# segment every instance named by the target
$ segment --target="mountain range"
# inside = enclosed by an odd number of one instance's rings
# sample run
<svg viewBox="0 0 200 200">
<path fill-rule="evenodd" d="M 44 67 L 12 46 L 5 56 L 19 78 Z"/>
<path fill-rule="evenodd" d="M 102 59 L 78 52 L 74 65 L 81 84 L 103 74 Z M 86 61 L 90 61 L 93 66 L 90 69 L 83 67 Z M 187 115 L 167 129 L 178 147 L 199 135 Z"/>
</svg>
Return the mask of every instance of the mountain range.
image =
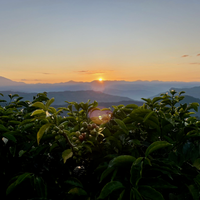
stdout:
<svg viewBox="0 0 200 200">
<path fill-rule="evenodd" d="M 122 96 L 130 98 L 136 100 L 141 100 L 141 98 L 147 98 L 158 94 L 168 90 L 173 87 L 176 88 L 189 88 L 193 87 L 198 86 L 200 87 L 200 82 L 174 82 L 152 81 L 134 81 L 130 82 L 126 81 L 112 81 L 106 80 L 101 82 L 96 80 L 91 82 L 77 82 L 73 81 L 65 82 L 50 84 L 40 84 L 42 83 L 34 84 L 27 84 L 23 82 L 19 82 L 13 81 L 4 77 L 0 76 L 0 91 L 4 91 L 21 92 L 33 93 L 44 92 L 44 91 L 48 92 L 77 91 L 86 91 L 88 90 L 99 91 L 106 94 L 113 95 Z"/>
<path fill-rule="evenodd" d="M 131 82 L 123 81 L 107 81 L 77 82 L 71 81 L 63 83 L 47 84 L 27 84 L 23 82 L 16 82 L 6 78 L 0 76 L 0 93 L 4 94 L 4 97 L 0 97 L 2 99 L 9 101 L 8 94 L 17 94 L 22 97 L 24 97 L 24 100 L 28 100 L 32 101 L 34 96 L 39 92 L 47 92 L 49 98 L 55 97 L 55 100 L 52 106 L 58 107 L 68 105 L 64 101 L 86 102 L 89 98 L 92 103 L 95 99 L 99 104 L 99 106 L 104 107 L 112 107 L 112 105 L 119 105 L 136 104 L 139 106 L 144 103 L 140 98 L 152 98 L 155 96 L 160 96 L 160 93 L 164 93 L 172 89 L 176 90 L 178 92 L 185 91 L 185 98 L 181 102 L 182 104 L 196 102 L 200 104 L 200 82 L 173 82 L 151 81 L 135 81 Z M 194 115 L 200 117 L 200 110 Z"/>
</svg>

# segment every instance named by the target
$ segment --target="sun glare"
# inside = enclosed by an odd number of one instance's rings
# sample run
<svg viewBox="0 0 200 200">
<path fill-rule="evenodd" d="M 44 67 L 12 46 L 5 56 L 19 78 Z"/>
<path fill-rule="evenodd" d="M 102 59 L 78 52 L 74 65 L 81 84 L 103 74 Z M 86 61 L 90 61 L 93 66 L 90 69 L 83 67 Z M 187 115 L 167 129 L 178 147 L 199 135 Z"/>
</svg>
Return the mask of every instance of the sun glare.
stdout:
<svg viewBox="0 0 200 200">
<path fill-rule="evenodd" d="M 103 79 L 101 78 L 97 79 L 101 82 Z"/>
</svg>

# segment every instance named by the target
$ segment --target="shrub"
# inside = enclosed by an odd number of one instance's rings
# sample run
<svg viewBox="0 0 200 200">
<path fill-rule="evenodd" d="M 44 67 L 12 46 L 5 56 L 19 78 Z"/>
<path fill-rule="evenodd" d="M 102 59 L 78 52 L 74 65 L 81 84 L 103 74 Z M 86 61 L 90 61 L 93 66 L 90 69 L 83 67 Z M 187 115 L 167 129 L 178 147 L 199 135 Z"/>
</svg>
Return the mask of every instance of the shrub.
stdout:
<svg viewBox="0 0 200 200">
<path fill-rule="evenodd" d="M 140 107 L 134 104 L 114 106 L 113 113 L 109 108 L 100 110 L 96 101 L 84 103 L 68 102 L 68 106 L 55 109 L 51 105 L 55 99 L 48 99 L 47 93 L 39 93 L 32 102 L 23 100 L 17 94 L 9 96 L 11 102 L 0 101 L 6 103 L 4 107 L 0 105 L 0 134 L 2 139 L 0 143 L 0 168 L 1 172 L 0 177 L 2 194 L 2 199 L 83 199 L 87 200 L 104 199 L 115 200 L 126 199 L 135 200 L 150 199 L 154 200 L 171 199 L 192 199 L 197 200 L 200 196 L 200 131 L 200 121 L 191 116 L 191 109 L 197 111 L 198 107 L 197 103 L 175 105 L 183 99 L 182 92 L 178 94 L 173 90 L 166 94 L 150 99 L 142 99 L 146 102 Z M 67 118 L 60 115 L 64 111 L 68 113 Z"/>
</svg>

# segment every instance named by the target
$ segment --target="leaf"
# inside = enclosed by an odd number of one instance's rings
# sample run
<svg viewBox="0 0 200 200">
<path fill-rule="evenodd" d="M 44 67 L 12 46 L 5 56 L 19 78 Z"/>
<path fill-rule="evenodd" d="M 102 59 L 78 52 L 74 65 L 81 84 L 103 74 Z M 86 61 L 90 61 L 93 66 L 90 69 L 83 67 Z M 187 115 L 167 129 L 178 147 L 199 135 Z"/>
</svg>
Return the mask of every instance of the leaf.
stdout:
<svg viewBox="0 0 200 200">
<path fill-rule="evenodd" d="M 16 186 L 20 184 L 25 180 L 28 178 L 30 178 L 31 174 L 32 173 L 25 173 L 17 177 L 17 180 L 10 185 L 7 189 L 6 191 L 6 195 L 10 194 Z"/>
<path fill-rule="evenodd" d="M 8 129 L 4 126 L 5 125 L 0 124 L 0 131 L 6 131 L 6 132 L 10 130 Z"/>
<path fill-rule="evenodd" d="M 163 188 L 161 189 L 165 188 L 167 189 L 172 188 L 170 189 L 175 188 L 173 189 L 177 188 L 176 186 L 172 185 L 165 180 L 157 177 L 155 178 L 150 178 L 142 179 L 142 183 L 140 181 L 140 184 L 144 183 L 146 184 L 144 185 L 151 185 L 151 187 L 156 188 Z"/>
<path fill-rule="evenodd" d="M 39 130 L 37 134 L 37 142 L 39 146 L 39 143 L 45 131 L 47 131 L 52 124 L 48 123 L 44 125 L 39 129 Z"/>
<path fill-rule="evenodd" d="M 53 107 L 49 107 L 48 110 L 50 113 L 55 114 L 57 112 L 55 108 Z"/>
<path fill-rule="evenodd" d="M 199 200 L 200 194 L 199 196 L 199 191 L 196 186 L 195 188 L 195 185 L 189 185 L 191 186 L 187 186 L 189 190 L 191 195 L 192 195 L 193 199 L 194 200 Z"/>
<path fill-rule="evenodd" d="M 107 183 L 103 188 L 101 191 L 100 195 L 99 195 L 98 199 L 103 199 L 105 198 L 113 192 L 113 191 L 118 190 L 124 188 L 124 187 L 121 182 L 117 181 L 114 181 Z"/>
<path fill-rule="evenodd" d="M 142 196 L 141 195 L 137 189 L 133 187 L 131 190 L 130 196 L 131 194 L 130 199 L 133 200 L 143 200 Z"/>
<path fill-rule="evenodd" d="M 19 157 L 20 157 L 25 153 L 27 152 L 23 150 L 20 150 L 19 153 Z"/>
<path fill-rule="evenodd" d="M 3 136 L 9 140 L 10 140 L 16 143 L 17 141 L 15 137 L 11 134 L 8 133 L 4 133 Z"/>
<path fill-rule="evenodd" d="M 145 119 L 144 117 L 143 122 L 147 121 L 147 120 L 152 114 L 156 114 L 155 113 L 154 111 L 149 112 L 151 113 L 146 114 Z"/>
<path fill-rule="evenodd" d="M 138 157 L 140 158 L 137 158 L 134 162 L 131 167 L 130 173 L 131 173 L 130 181 L 133 186 L 137 186 L 139 181 L 141 178 L 142 177 L 143 163 L 144 158 L 142 157 Z"/>
<path fill-rule="evenodd" d="M 46 198 L 47 196 L 47 186 L 44 181 L 42 177 L 34 177 L 34 189 L 36 189 L 36 191 L 39 197 Z"/>
<path fill-rule="evenodd" d="M 130 167 L 132 164 L 136 159 L 135 157 L 128 155 L 122 155 L 117 157 L 116 157 L 110 161 L 108 166 L 109 168 L 112 167 Z"/>
<path fill-rule="evenodd" d="M 124 122 L 118 119 L 114 119 L 114 120 L 123 131 L 124 133 L 128 134 L 129 133 L 127 128 Z"/>
<path fill-rule="evenodd" d="M 144 197 L 151 200 L 164 200 L 164 198 L 161 193 L 156 190 L 153 188 L 149 186 L 147 186 L 143 185 L 145 186 L 140 186 L 139 189 L 140 194 Z"/>
<path fill-rule="evenodd" d="M 38 109 L 34 111 L 31 115 L 32 116 L 41 114 L 45 114 L 45 111 L 41 109 Z"/>
<path fill-rule="evenodd" d="M 124 189 L 120 194 L 119 198 L 116 200 L 123 200 L 123 196 L 125 191 Z"/>
<path fill-rule="evenodd" d="M 50 108 L 49 107 L 54 101 L 55 100 L 54 97 L 52 98 L 51 99 L 47 101 L 46 105 L 46 109 Z"/>
<path fill-rule="evenodd" d="M 135 104 L 129 104 L 124 107 L 127 108 L 137 109 L 139 107 Z"/>
<path fill-rule="evenodd" d="M 65 164 L 67 160 L 67 159 L 71 158 L 73 155 L 72 149 L 68 149 L 62 152 L 62 157 Z"/>
<path fill-rule="evenodd" d="M 153 143 L 147 148 L 147 149 L 145 153 L 146 158 L 150 153 L 151 153 L 156 150 L 161 149 L 159 148 L 164 148 L 170 146 L 171 146 L 173 145 L 165 141 L 157 141 Z"/>
<path fill-rule="evenodd" d="M 40 108 L 44 110 L 46 110 L 45 107 L 45 105 L 41 102 L 36 102 L 32 104 L 32 107 L 36 107 Z"/>
<path fill-rule="evenodd" d="M 199 158 L 195 160 L 193 164 L 193 166 L 197 168 L 199 171 L 200 169 L 200 158 Z"/>
<path fill-rule="evenodd" d="M 73 177 L 70 178 L 64 182 L 72 186 L 83 188 L 83 186 L 81 182 L 77 179 Z"/>
<path fill-rule="evenodd" d="M 105 170 L 104 171 L 101 175 L 100 180 L 101 183 L 102 181 L 102 180 L 108 176 L 113 170 L 114 172 L 114 168 L 108 168 Z"/>
<path fill-rule="evenodd" d="M 68 194 L 79 195 L 77 196 L 87 195 L 87 192 L 81 188 L 78 188 L 76 187 L 72 189 L 68 192 Z"/>
</svg>

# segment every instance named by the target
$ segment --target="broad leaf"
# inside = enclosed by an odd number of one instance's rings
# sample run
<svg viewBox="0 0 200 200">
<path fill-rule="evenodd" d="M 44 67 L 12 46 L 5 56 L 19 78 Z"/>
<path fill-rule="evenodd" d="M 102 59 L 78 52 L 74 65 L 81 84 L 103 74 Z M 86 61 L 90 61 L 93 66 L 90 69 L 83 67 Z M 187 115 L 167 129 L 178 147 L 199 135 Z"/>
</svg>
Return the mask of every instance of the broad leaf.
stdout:
<svg viewBox="0 0 200 200">
<path fill-rule="evenodd" d="M 3 136 L 9 140 L 10 140 L 16 143 L 17 141 L 15 137 L 11 134 L 8 133 L 4 133 Z"/>
<path fill-rule="evenodd" d="M 165 141 L 157 141 L 153 143 L 147 148 L 147 149 L 145 153 L 146 158 L 150 153 L 151 153 L 156 150 L 161 149 L 159 148 L 164 148 L 170 146 L 171 146 L 173 145 Z"/>
<path fill-rule="evenodd" d="M 127 128 L 124 122 L 118 119 L 114 119 L 114 120 L 123 131 L 124 133 L 128 134 L 129 133 Z"/>
<path fill-rule="evenodd" d="M 45 110 L 45 105 L 41 102 L 36 102 L 32 104 L 32 107 L 35 107 L 40 108 L 44 110 Z"/>
<path fill-rule="evenodd" d="M 130 167 L 132 164 L 136 159 L 135 157 L 128 155 L 122 155 L 117 157 L 116 157 L 110 161 L 108 166 L 109 168 L 112 167 Z"/>
<path fill-rule="evenodd" d="M 45 111 L 42 109 L 38 109 L 34 111 L 31 115 L 32 116 L 43 114 L 45 114 Z"/>
<path fill-rule="evenodd" d="M 0 131 L 5 131 L 6 132 L 10 130 L 8 129 L 4 126 L 5 125 L 0 124 Z"/>
<path fill-rule="evenodd" d="M 62 152 L 62 157 L 65 164 L 67 160 L 67 159 L 71 158 L 73 155 L 72 149 L 68 149 Z"/>
<path fill-rule="evenodd" d="M 139 189 L 140 194 L 144 197 L 150 200 L 164 200 L 164 198 L 161 193 L 156 190 L 153 188 L 149 186 L 147 186 L 143 185 L 145 186 L 140 186 Z"/>
<path fill-rule="evenodd" d="M 48 109 L 50 105 L 54 102 L 54 100 L 56 99 L 52 98 L 51 99 L 47 101 L 46 105 L 46 109 Z"/>
<path fill-rule="evenodd" d="M 52 124 L 48 123 L 48 124 L 43 125 L 39 130 L 37 134 L 37 143 L 39 144 L 40 141 L 42 137 L 45 132 L 46 131 L 47 131 Z"/>
<path fill-rule="evenodd" d="M 100 195 L 99 195 L 98 199 L 104 199 L 114 191 L 117 190 L 124 188 L 124 187 L 121 182 L 117 181 L 114 181 L 107 183 L 103 188 L 101 191 Z"/>
</svg>

